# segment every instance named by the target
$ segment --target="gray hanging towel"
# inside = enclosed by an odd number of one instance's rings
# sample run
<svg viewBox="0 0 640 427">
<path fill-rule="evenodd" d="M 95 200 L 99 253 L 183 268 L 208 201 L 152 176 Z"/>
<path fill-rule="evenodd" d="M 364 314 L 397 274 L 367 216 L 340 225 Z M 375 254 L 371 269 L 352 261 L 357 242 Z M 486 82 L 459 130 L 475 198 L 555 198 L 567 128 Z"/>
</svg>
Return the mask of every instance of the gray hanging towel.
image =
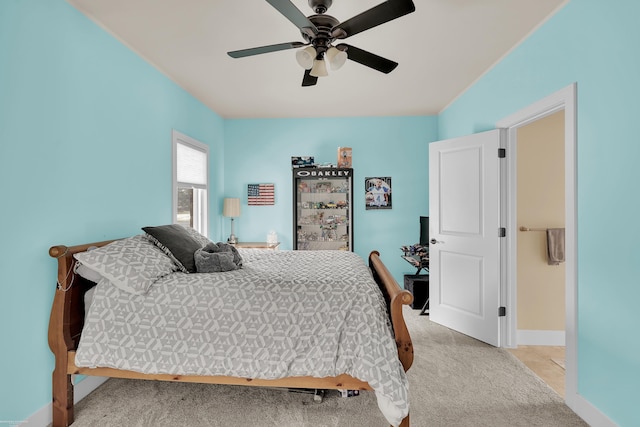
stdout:
<svg viewBox="0 0 640 427">
<path fill-rule="evenodd" d="M 547 238 L 548 265 L 559 265 L 560 263 L 565 261 L 565 228 L 551 228 L 546 230 Z"/>
</svg>

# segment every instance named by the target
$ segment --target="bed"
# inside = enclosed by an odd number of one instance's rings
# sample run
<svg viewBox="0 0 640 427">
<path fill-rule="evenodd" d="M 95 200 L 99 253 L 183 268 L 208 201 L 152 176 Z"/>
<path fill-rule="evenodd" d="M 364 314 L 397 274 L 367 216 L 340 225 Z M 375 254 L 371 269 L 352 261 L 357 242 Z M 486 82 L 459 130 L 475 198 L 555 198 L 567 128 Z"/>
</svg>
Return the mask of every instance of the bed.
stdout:
<svg viewBox="0 0 640 427">
<path fill-rule="evenodd" d="M 145 234 L 129 238 L 70 246 L 53 246 L 48 253 L 58 261 L 58 278 L 49 325 L 49 345 L 55 357 L 53 376 L 53 427 L 68 426 L 74 421 L 72 374 L 106 377 L 253 386 L 317 389 L 373 390 L 380 408 L 391 425 L 409 426 L 407 381 L 404 373 L 413 363 L 413 346 L 403 318 L 402 307 L 411 303 L 413 296 L 399 287 L 374 250 L 369 256 L 368 264 L 351 252 L 327 251 L 278 251 L 254 249 L 239 249 L 243 267 L 232 271 L 190 274 L 179 270 L 151 278 L 138 264 L 157 256 L 160 263 L 166 263 L 157 253 L 128 261 L 127 271 L 136 270 L 135 282 L 120 286 L 118 279 L 101 270 L 100 279 L 88 280 L 76 272 L 91 259 L 103 261 L 96 253 L 129 244 L 148 245 Z M 93 296 L 89 307 L 88 292 Z M 265 339 L 270 342 L 259 349 Z"/>
</svg>

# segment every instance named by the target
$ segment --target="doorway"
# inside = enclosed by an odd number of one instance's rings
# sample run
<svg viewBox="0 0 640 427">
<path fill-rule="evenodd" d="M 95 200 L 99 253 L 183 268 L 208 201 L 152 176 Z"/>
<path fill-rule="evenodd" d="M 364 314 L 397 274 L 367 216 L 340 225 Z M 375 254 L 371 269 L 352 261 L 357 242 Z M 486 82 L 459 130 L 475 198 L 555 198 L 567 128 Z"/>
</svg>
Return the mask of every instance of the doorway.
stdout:
<svg viewBox="0 0 640 427">
<path fill-rule="evenodd" d="M 573 84 L 498 122 L 496 127 L 507 129 L 507 140 L 506 145 L 507 153 L 517 153 L 518 129 L 559 112 L 564 113 L 564 181 L 558 184 L 564 186 L 565 267 L 564 282 L 565 306 L 564 322 L 565 338 L 565 400 L 571 408 L 577 398 L 577 359 L 576 350 L 577 329 L 576 236 L 576 85 Z M 501 300 L 509 308 L 504 319 L 503 342 L 505 347 L 514 348 L 518 345 L 518 267 L 517 250 L 519 227 L 517 213 L 518 188 L 517 183 L 517 155 L 508 156 L 504 172 L 506 177 L 502 213 L 507 229 L 512 231 L 507 237 L 502 253 L 503 276 L 505 285 L 502 289 Z"/>
<path fill-rule="evenodd" d="M 565 229 L 564 148 L 564 109 L 521 127 L 517 131 L 517 144 L 515 156 L 517 156 L 517 189 L 516 214 L 518 226 L 516 231 L 517 247 L 516 261 L 517 291 L 517 345 L 565 346 L 565 262 L 549 263 L 547 251 L 547 229 Z"/>
<path fill-rule="evenodd" d="M 547 228 L 565 228 L 564 159 L 564 109 L 521 127 L 517 130 L 516 153 L 510 154 L 517 157 L 517 245 L 516 273 L 517 277 L 517 348 L 509 350 L 560 395 L 564 398 L 565 366 L 565 263 L 549 263 L 547 252 Z"/>
</svg>

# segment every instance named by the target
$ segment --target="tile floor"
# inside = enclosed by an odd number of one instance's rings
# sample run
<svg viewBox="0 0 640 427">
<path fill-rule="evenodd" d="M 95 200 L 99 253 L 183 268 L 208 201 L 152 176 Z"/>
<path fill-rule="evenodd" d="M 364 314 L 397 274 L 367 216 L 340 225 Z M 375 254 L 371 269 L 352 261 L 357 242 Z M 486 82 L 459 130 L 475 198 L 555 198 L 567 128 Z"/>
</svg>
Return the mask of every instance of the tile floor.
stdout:
<svg viewBox="0 0 640 427">
<path fill-rule="evenodd" d="M 514 349 L 508 349 L 513 354 L 535 373 L 563 398 L 565 397 L 565 371 L 564 367 L 565 353 L 565 346 L 534 346 L 524 345 Z"/>
</svg>

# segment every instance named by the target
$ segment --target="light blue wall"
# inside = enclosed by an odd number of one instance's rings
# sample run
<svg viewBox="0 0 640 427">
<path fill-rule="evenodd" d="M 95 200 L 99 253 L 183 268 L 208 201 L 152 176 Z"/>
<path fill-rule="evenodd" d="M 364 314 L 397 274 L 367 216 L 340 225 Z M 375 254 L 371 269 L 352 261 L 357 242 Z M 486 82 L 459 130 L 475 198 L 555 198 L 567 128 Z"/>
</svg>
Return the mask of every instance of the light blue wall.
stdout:
<svg viewBox="0 0 640 427">
<path fill-rule="evenodd" d="M 577 82 L 578 100 L 578 361 L 578 392 L 620 426 L 640 426 L 639 398 L 640 394 L 640 312 L 637 305 L 640 300 L 640 222 L 637 217 L 640 201 L 638 195 L 640 146 L 637 127 L 640 95 L 640 56 L 638 52 L 640 3 L 635 0 L 604 2 L 600 0 L 572 0 L 569 4 L 469 90 L 439 117 L 440 138 L 447 138 L 493 128 L 497 121 L 573 82 Z"/>
<path fill-rule="evenodd" d="M 260 120 L 222 120 L 62 0 L 1 0 L 0 5 L 0 211 L 0 343 L 0 420 L 21 420 L 49 403 L 53 360 L 46 343 L 46 329 L 54 289 L 55 263 L 46 253 L 50 245 L 79 243 L 134 234 L 144 225 L 171 221 L 171 172 L 170 139 L 172 127 L 210 145 L 212 173 L 211 238 L 224 239 L 229 234 L 228 223 L 220 215 L 222 197 L 242 197 L 244 210 L 235 230 L 242 240 L 263 240 L 270 229 L 277 230 L 285 249 L 291 246 L 292 223 L 290 155 L 314 155 L 319 162 L 335 162 L 337 146 L 354 147 L 355 187 L 355 251 L 363 256 L 378 248 L 397 280 L 411 271 L 399 257 L 398 247 L 417 239 L 417 217 L 427 212 L 427 142 L 494 128 L 496 121 L 569 84 L 578 81 L 578 309 L 579 393 L 621 426 L 640 425 L 637 398 L 640 393 L 640 344 L 636 338 L 640 325 L 637 304 L 640 299 L 640 252 L 637 248 L 640 225 L 634 214 L 640 207 L 636 185 L 640 180 L 640 169 L 636 165 L 640 152 L 635 125 L 640 95 L 640 56 L 637 52 L 639 4 L 633 0 L 574 0 L 438 117 Z M 366 211 L 356 198 L 362 193 L 364 176 L 392 176 L 395 203 L 391 211 Z M 276 206 L 247 207 L 246 183 L 275 182 Z"/>
<path fill-rule="evenodd" d="M 56 261 L 48 256 L 48 247 L 58 244 L 69 245 L 136 234 L 145 225 L 171 222 L 171 132 L 174 128 L 211 146 L 212 181 L 214 194 L 221 193 L 223 166 L 223 120 L 62 0 L 1 0 L 0 5 L 0 341 L 0 420 L 23 420 L 50 402 L 53 359 L 47 345 L 47 326 L 55 285 Z M 212 217 L 216 216 L 217 204 L 215 199 L 212 204 Z M 219 233 L 214 220 L 211 233 Z"/>
<path fill-rule="evenodd" d="M 371 250 L 378 250 L 390 271 L 402 285 L 403 273 L 415 274 L 415 269 L 400 258 L 400 246 L 415 243 L 419 240 L 419 215 L 428 215 L 427 171 L 428 157 L 428 143 L 437 139 L 436 117 L 371 117 L 367 118 L 342 118 L 227 120 L 225 124 L 225 161 L 228 166 L 225 170 L 225 193 L 222 197 L 241 197 L 241 216 L 235 223 L 235 234 L 243 241 L 263 241 L 271 228 L 276 231 L 284 249 L 292 249 L 293 220 L 291 156 L 314 156 L 316 163 L 337 163 L 337 147 L 346 146 L 353 148 L 354 186 L 354 251 L 366 258 Z M 364 179 L 375 176 L 388 176 L 392 178 L 393 206 L 391 210 L 366 210 L 364 202 Z M 249 183 L 275 183 L 276 203 L 272 206 L 247 206 L 247 187 Z M 225 240 L 229 233 L 228 219 L 221 226 L 224 231 L 218 238 Z"/>
</svg>

